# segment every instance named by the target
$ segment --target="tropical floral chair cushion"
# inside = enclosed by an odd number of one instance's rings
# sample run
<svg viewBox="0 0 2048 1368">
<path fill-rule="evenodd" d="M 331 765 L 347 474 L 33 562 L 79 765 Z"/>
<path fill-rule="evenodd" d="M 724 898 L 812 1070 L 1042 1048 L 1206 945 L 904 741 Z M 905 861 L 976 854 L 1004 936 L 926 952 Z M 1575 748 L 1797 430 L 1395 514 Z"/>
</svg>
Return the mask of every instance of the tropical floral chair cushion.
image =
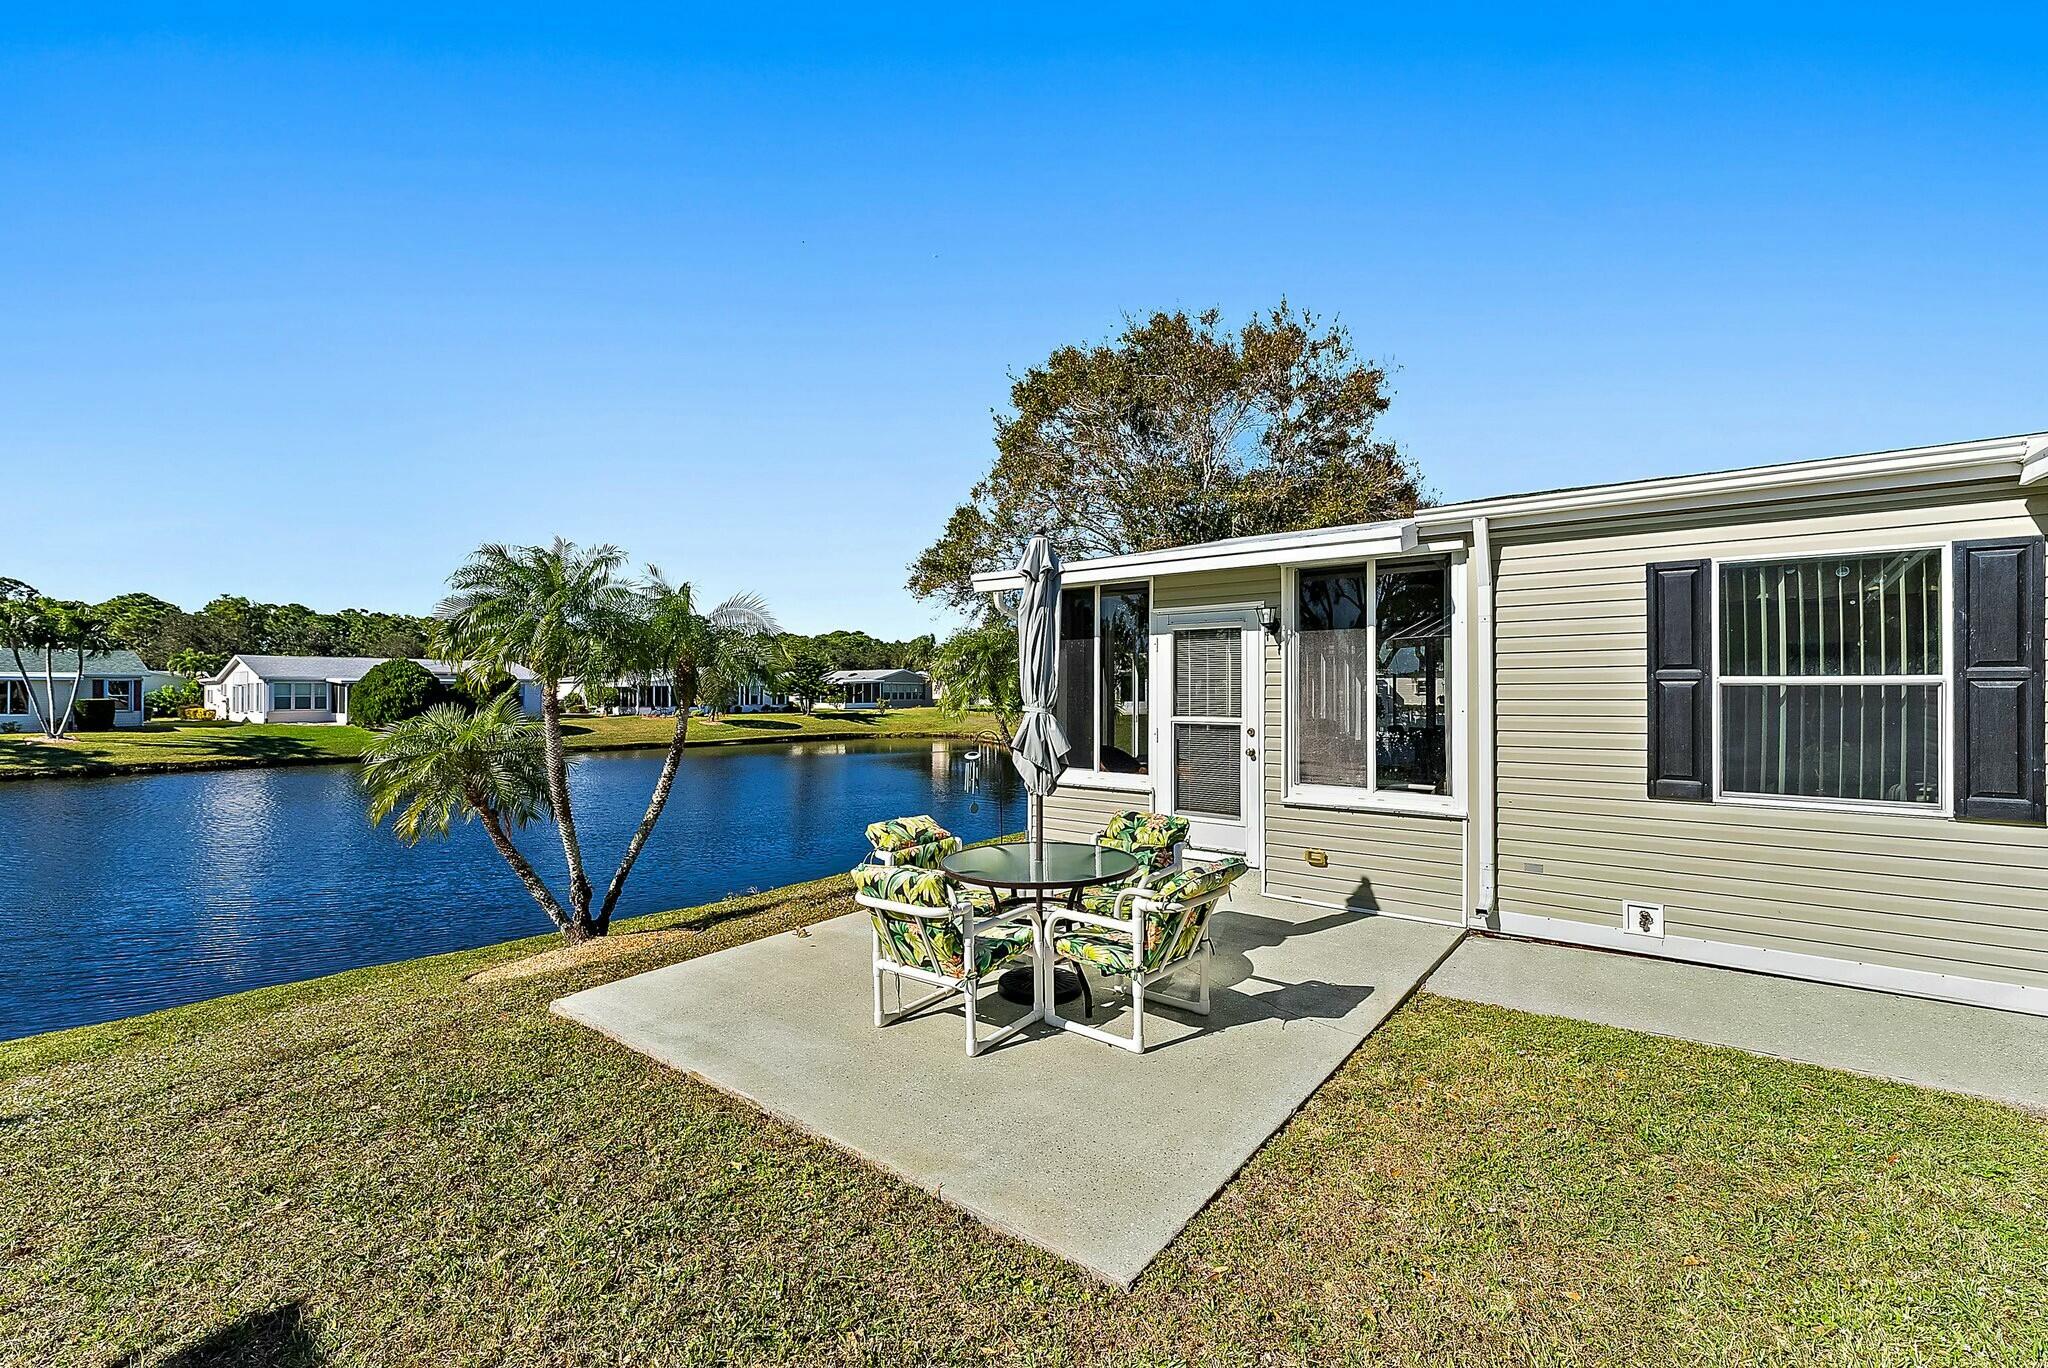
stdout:
<svg viewBox="0 0 2048 1368">
<path fill-rule="evenodd" d="M 1126 810 L 1114 814 L 1097 838 L 1097 845 L 1125 850 L 1141 860 L 1140 871 L 1124 881 L 1125 885 L 1172 866 L 1176 847 L 1187 839 L 1190 827 L 1189 821 L 1183 817 L 1140 810 Z"/>
<path fill-rule="evenodd" d="M 1248 869 L 1247 861 L 1235 856 L 1175 869 L 1139 900 L 1145 911 L 1145 948 L 1141 968 L 1147 974 L 1188 956 L 1198 947 L 1218 899 L 1196 902 L 1228 886 Z M 1084 927 L 1069 925 L 1054 936 L 1054 949 L 1060 957 L 1094 964 L 1105 973 L 1120 975 L 1132 972 L 1132 940 L 1127 933 L 1092 926 Z M 1102 916 L 1119 915 L 1113 894 L 1090 894 L 1083 898 L 1083 909 Z M 1126 899 L 1122 914 L 1128 916 L 1132 900 Z"/>
<path fill-rule="evenodd" d="M 875 822 L 866 827 L 866 836 L 874 850 L 888 852 L 952 838 L 952 834 L 927 814 Z"/>
<path fill-rule="evenodd" d="M 899 905 L 894 908 L 868 908 L 885 955 L 894 962 L 955 978 L 965 976 L 965 939 L 959 918 L 963 915 L 987 916 L 996 909 L 988 890 L 963 887 L 942 872 L 913 865 L 862 864 L 851 871 L 857 894 Z M 1031 958 L 1033 931 L 1028 924 L 992 928 L 976 935 L 976 977 Z M 907 909 L 929 910 L 928 916 Z"/>
</svg>

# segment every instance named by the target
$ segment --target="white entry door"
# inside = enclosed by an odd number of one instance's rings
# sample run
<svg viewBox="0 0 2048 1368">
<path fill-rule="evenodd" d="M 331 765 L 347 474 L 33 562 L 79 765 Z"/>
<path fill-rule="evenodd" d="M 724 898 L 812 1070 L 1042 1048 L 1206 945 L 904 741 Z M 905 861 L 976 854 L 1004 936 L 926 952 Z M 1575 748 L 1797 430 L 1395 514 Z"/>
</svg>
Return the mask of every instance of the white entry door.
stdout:
<svg viewBox="0 0 2048 1368">
<path fill-rule="evenodd" d="M 1263 662 L 1256 609 L 1216 609 L 1157 614 L 1154 626 L 1155 700 L 1164 700 L 1155 748 L 1164 755 L 1162 794 L 1164 809 L 1191 821 L 1189 845 L 1197 850 L 1239 853 L 1256 866 L 1260 858 L 1261 785 L 1260 772 Z"/>
</svg>

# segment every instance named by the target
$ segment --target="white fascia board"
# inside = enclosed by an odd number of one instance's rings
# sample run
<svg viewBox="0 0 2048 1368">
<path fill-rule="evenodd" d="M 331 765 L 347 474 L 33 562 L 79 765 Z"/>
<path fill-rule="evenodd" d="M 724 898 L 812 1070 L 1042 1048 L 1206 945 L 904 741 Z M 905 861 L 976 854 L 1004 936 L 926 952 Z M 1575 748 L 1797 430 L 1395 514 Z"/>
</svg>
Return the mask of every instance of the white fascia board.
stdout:
<svg viewBox="0 0 2048 1368">
<path fill-rule="evenodd" d="M 2041 434 L 2028 439 L 2021 461 L 2019 483 L 2023 486 L 2031 486 L 2048 479 L 2048 434 Z"/>
<path fill-rule="evenodd" d="M 1978 481 L 2019 480 L 2029 455 L 2048 442 L 2048 433 L 2019 436 L 1690 476 L 1670 477 L 1477 501 L 1422 511 L 1417 516 L 1425 533 L 1468 527 L 1475 516 L 1487 516 L 1495 527 L 1645 515 L 1789 497 L 1821 497 Z"/>
<path fill-rule="evenodd" d="M 1330 564 L 1376 555 L 1391 555 L 1413 550 L 1420 539 L 1414 519 L 1231 539 L 1149 552 L 1073 561 L 1061 566 L 1062 585 L 1078 587 L 1134 579 L 1252 567 Z M 1022 587 L 1023 578 L 1014 571 L 998 571 L 975 576 L 971 583 L 977 592 L 998 592 Z"/>
</svg>

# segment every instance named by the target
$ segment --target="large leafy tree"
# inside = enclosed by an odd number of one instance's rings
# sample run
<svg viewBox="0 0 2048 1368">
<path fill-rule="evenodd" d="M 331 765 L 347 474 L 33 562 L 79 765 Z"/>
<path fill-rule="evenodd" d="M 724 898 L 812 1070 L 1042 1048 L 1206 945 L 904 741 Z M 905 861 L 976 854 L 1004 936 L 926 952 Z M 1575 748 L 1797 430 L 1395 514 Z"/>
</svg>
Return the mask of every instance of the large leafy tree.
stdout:
<svg viewBox="0 0 2048 1368">
<path fill-rule="evenodd" d="M 994 463 L 911 568 L 910 590 L 977 614 L 986 606 L 969 584 L 973 574 L 1013 563 L 1032 531 L 1045 528 L 1065 555 L 1122 554 L 1227 537 L 1375 520 L 1410 513 L 1425 494 L 1413 463 L 1374 429 L 1389 401 L 1386 371 L 1356 354 L 1348 331 L 1283 302 L 1232 332 L 1217 311 L 1160 313 L 1128 323 L 1115 340 L 1092 346 L 1065 346 L 1012 382 L 1011 411 L 996 418 Z"/>
<path fill-rule="evenodd" d="M 117 646 L 135 651 L 146 659 L 170 620 L 182 612 L 176 605 L 146 592 L 129 592 L 98 603 L 97 608 Z"/>
</svg>

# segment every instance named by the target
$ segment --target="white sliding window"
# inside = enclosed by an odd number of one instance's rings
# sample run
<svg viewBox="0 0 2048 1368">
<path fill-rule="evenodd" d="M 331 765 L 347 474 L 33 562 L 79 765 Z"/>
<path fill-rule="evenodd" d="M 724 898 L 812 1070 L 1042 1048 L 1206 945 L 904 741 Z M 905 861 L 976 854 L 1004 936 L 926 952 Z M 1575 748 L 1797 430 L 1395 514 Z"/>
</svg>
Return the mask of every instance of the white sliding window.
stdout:
<svg viewBox="0 0 2048 1368">
<path fill-rule="evenodd" d="M 1900 806 L 1937 811 L 1945 809 L 1946 641 L 1942 550 L 1921 549 L 1724 564 L 1717 566 L 1718 788 L 1722 794 L 1774 800 Z"/>
<path fill-rule="evenodd" d="M 273 682 L 270 687 L 271 698 L 270 711 L 325 711 L 329 709 L 329 685 L 323 681 Z"/>
</svg>

